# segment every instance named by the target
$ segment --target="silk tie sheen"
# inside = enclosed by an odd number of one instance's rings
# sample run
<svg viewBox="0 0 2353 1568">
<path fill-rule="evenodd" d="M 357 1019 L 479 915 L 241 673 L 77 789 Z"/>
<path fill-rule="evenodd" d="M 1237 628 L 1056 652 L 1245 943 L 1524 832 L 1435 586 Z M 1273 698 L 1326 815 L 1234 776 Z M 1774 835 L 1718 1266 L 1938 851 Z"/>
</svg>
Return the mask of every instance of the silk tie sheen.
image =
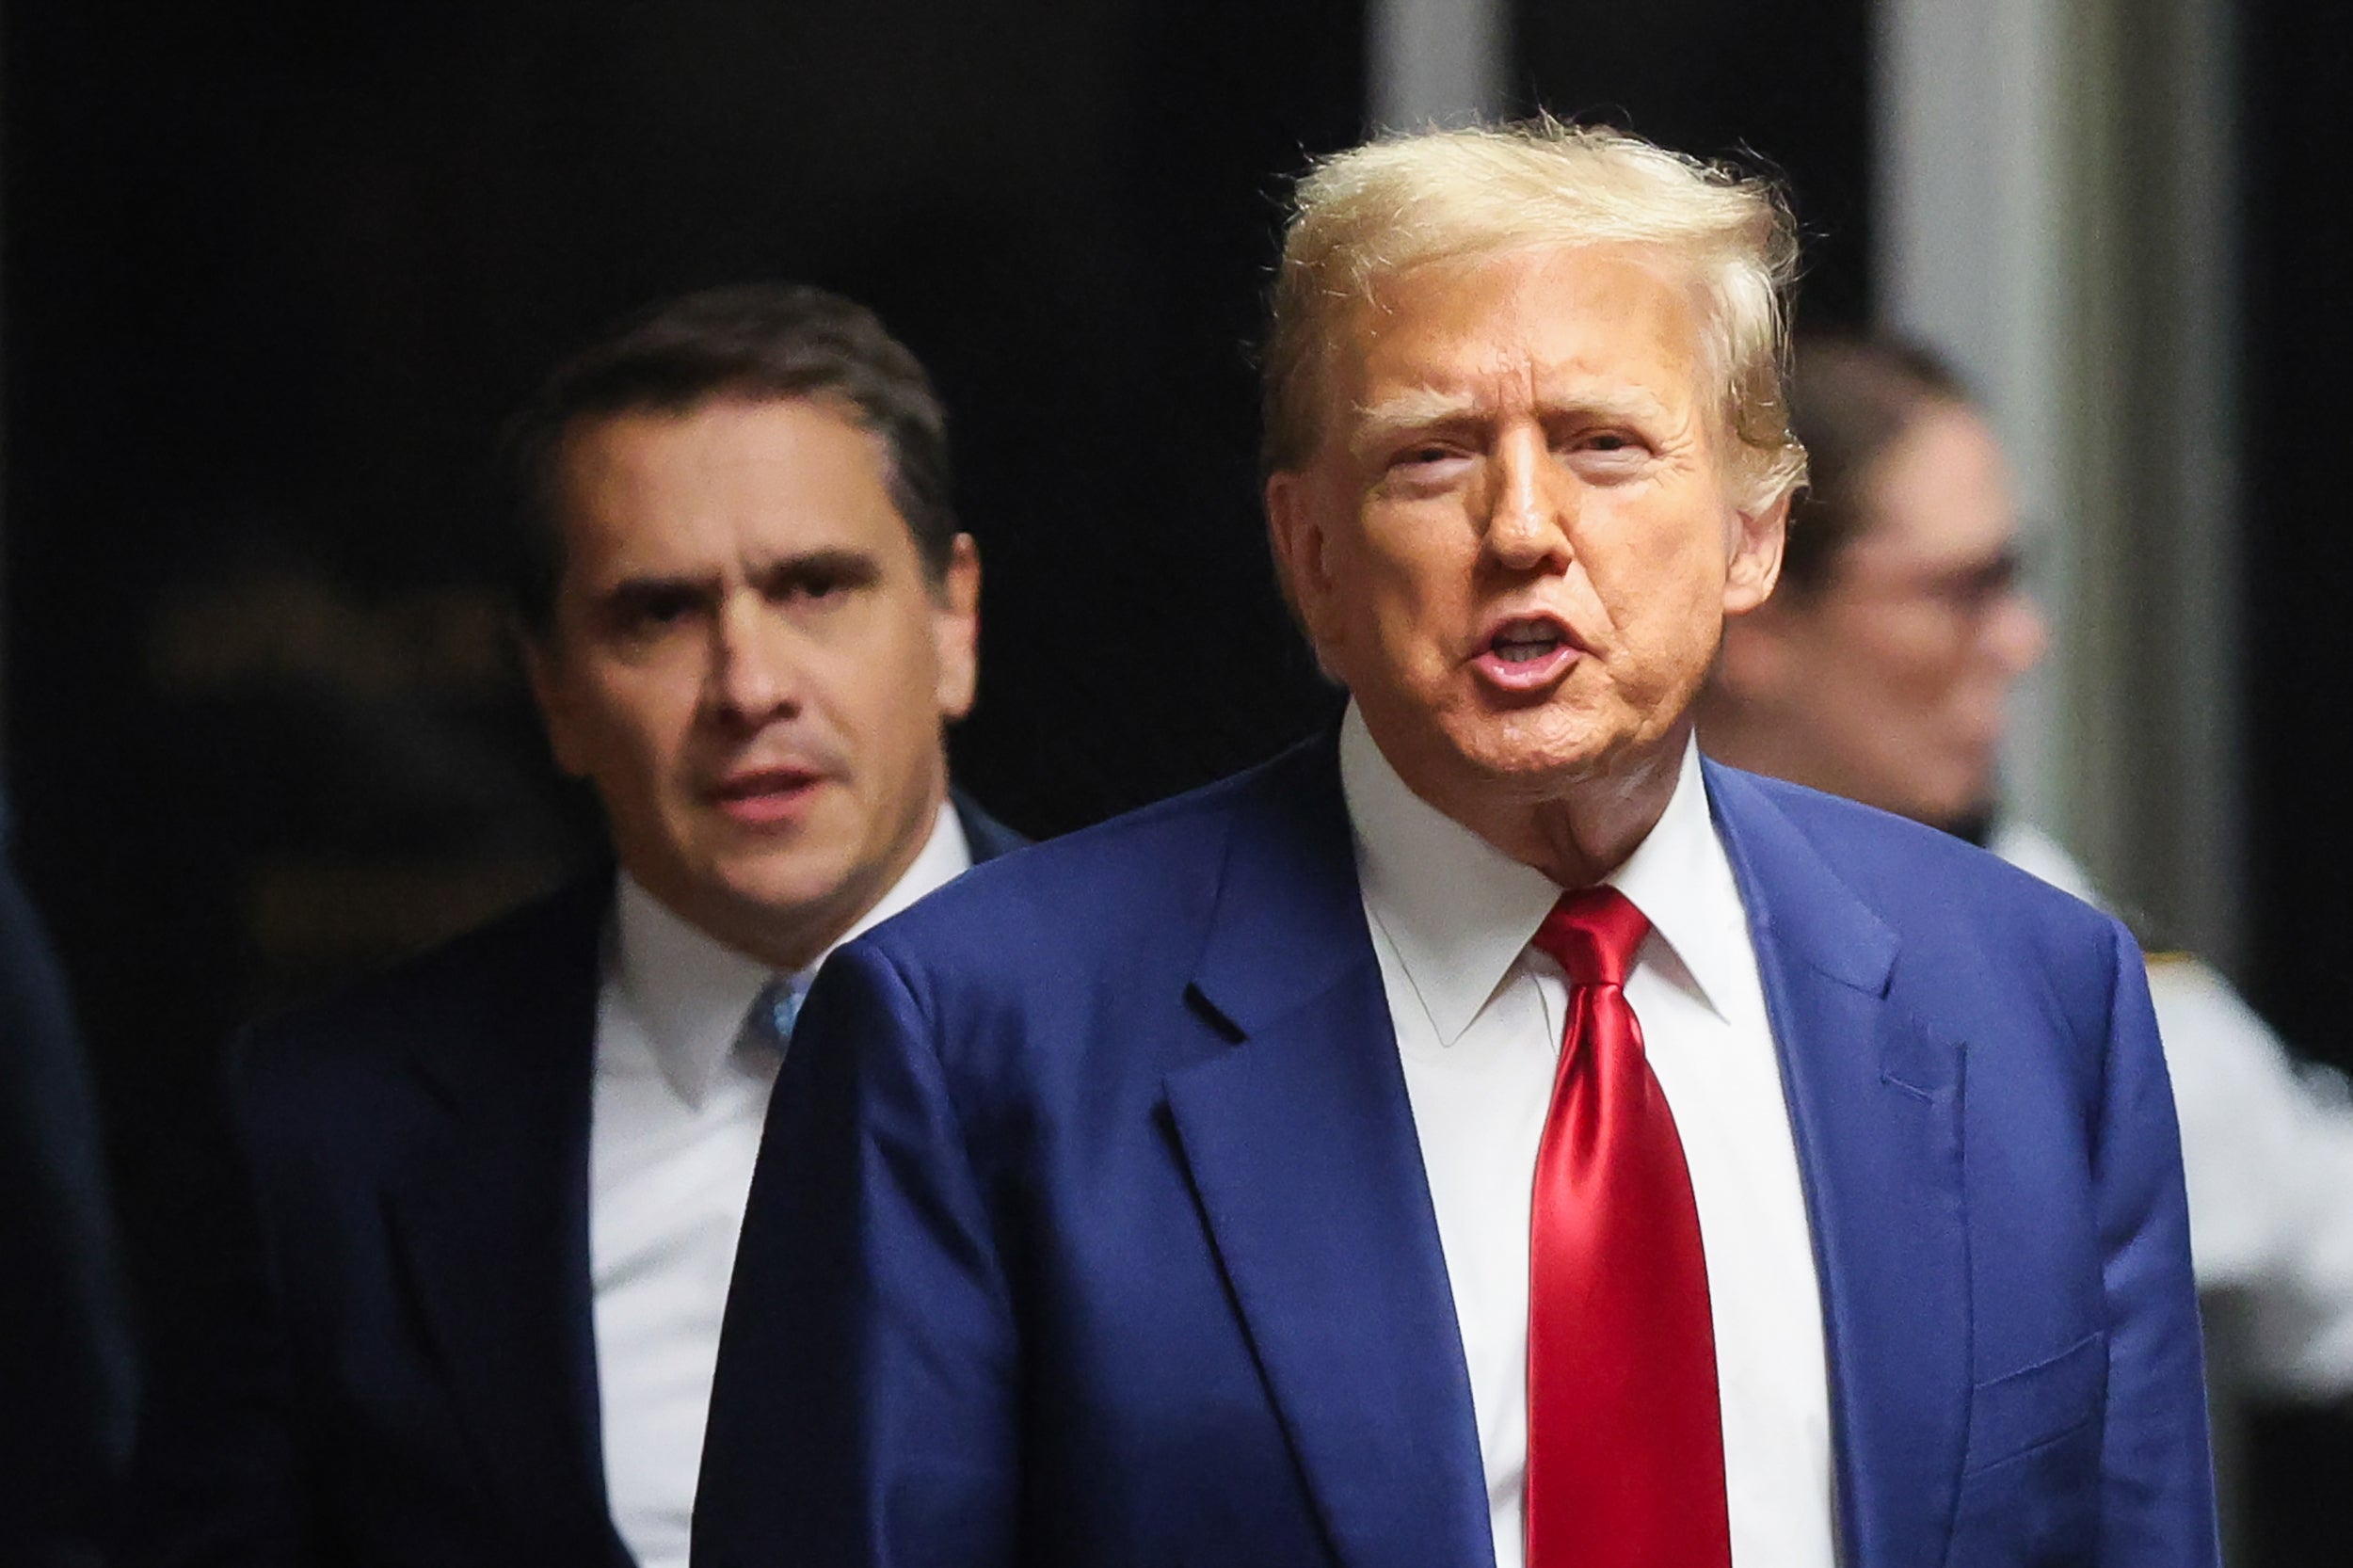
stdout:
<svg viewBox="0 0 2353 1568">
<path fill-rule="evenodd" d="M 1719 1394 L 1709 1299 L 1696 1208 L 1680 1139 L 1622 987 L 1649 921 L 1614 888 L 1565 893 L 1534 937 L 1534 946 L 1562 966 L 1571 984 L 1568 1018 L 1536 1168 L 1531 1221 L 1525 1516 L 1528 1568 L 1727 1568 L 1731 1560 Z"/>
<path fill-rule="evenodd" d="M 806 991 L 797 975 L 782 975 L 771 981 L 759 992 L 745 1019 L 744 1034 L 781 1056 L 787 1048 Z"/>
</svg>

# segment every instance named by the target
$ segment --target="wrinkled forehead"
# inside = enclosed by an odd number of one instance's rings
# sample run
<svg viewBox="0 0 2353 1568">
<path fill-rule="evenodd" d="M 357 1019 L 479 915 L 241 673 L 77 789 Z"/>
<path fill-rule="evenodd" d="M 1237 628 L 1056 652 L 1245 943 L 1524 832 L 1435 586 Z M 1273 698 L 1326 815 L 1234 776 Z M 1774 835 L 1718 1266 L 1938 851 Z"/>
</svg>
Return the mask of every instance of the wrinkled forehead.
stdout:
<svg viewBox="0 0 2353 1568">
<path fill-rule="evenodd" d="M 1701 292 L 1689 265 L 1655 248 L 1613 244 L 1534 246 L 1428 262 L 1372 279 L 1361 294 L 1333 313 L 1319 402 L 1327 433 L 1346 428 L 1371 409 L 1456 404 L 1510 390 L 1549 400 L 1585 401 L 1604 395 L 1681 412 L 1713 406 L 1716 378 L 1704 328 Z"/>
</svg>

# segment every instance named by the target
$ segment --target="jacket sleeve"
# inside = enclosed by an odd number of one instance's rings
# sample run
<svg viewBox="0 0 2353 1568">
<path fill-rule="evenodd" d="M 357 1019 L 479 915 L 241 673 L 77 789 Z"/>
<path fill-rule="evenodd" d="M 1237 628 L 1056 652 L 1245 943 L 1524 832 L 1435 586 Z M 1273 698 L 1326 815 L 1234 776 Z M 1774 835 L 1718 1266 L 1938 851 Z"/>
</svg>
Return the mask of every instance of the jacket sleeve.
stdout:
<svg viewBox="0 0 2353 1568">
<path fill-rule="evenodd" d="M 2109 1321 L 2109 1372 L 2103 1448 L 2100 1562 L 2109 1568 L 2153 1568 L 2172 1563 L 2210 1568 L 2219 1560 L 2204 1393 L 2202 1355 L 2176 1116 L 2140 954 L 2121 926 L 2114 928 L 2107 1037 L 2093 1146 L 2093 1173 Z"/>
<path fill-rule="evenodd" d="M 722 1335 L 693 1529 L 694 1568 L 749 1568 L 821 1561 L 832 1568 L 895 1568 L 944 1562 L 984 1568 L 1014 1561 L 1018 1494 L 1018 1355 L 1010 1296 L 984 1184 L 974 1170 L 939 1055 L 939 1025 L 880 950 L 859 941 L 830 959 L 803 1013 L 774 1096 L 749 1198 Z"/>
</svg>

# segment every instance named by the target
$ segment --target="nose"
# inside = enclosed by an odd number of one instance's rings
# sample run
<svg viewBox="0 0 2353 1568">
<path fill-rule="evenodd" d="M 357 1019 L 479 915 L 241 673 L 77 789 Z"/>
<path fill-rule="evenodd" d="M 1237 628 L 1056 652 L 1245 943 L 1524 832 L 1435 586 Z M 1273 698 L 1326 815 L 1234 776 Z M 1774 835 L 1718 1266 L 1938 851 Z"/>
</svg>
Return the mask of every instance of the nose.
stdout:
<svg viewBox="0 0 2353 1568">
<path fill-rule="evenodd" d="M 2015 588 L 2001 597 L 1992 608 L 1981 632 L 1982 643 L 2009 679 L 2021 678 L 2038 664 L 2048 649 L 2051 635 L 2048 622 L 2038 603 L 2022 590 Z"/>
<path fill-rule="evenodd" d="M 1564 569 L 1572 554 L 1568 528 L 1576 507 L 1571 487 L 1564 483 L 1543 431 L 1532 427 L 1515 427 L 1498 441 L 1490 460 L 1491 489 L 1483 540 L 1485 551 L 1501 567 L 1515 572 Z"/>
<path fill-rule="evenodd" d="M 776 717 L 792 715 L 800 706 L 800 657 L 792 630 L 782 617 L 773 613 L 760 594 L 746 589 L 728 594 L 712 622 L 706 677 L 705 706 L 709 713 L 733 728 L 755 728 Z"/>
</svg>

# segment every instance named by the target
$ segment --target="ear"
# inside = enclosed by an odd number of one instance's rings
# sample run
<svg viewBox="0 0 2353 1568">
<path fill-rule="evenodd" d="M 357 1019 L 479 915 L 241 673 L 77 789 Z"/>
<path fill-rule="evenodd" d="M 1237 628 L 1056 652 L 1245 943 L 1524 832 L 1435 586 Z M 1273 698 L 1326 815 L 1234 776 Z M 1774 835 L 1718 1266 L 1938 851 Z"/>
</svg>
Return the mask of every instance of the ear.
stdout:
<svg viewBox="0 0 2353 1568">
<path fill-rule="evenodd" d="M 1271 552 L 1286 599 L 1318 655 L 1329 670 L 1327 653 L 1332 579 L 1326 513 L 1312 479 L 1305 472 L 1283 471 L 1269 476 L 1264 492 Z"/>
<path fill-rule="evenodd" d="M 1746 615 L 1765 602 L 1777 584 L 1785 540 L 1792 494 L 1786 490 L 1770 504 L 1756 512 L 1733 511 L 1728 541 L 1729 553 L 1722 608 L 1727 617 Z"/>
<path fill-rule="evenodd" d="M 952 721 L 965 717 L 975 698 L 977 677 L 978 604 L 981 582 L 981 568 L 975 541 L 968 534 L 959 534 L 952 543 L 949 563 L 934 591 L 933 627 L 937 668 L 936 701 L 942 718 Z"/>
<path fill-rule="evenodd" d="M 560 632 L 552 630 L 537 633 L 519 632 L 523 665 L 558 769 L 568 777 L 581 778 L 587 776 L 584 738 L 579 714 L 562 667 L 562 653 L 552 645 Z"/>
</svg>

